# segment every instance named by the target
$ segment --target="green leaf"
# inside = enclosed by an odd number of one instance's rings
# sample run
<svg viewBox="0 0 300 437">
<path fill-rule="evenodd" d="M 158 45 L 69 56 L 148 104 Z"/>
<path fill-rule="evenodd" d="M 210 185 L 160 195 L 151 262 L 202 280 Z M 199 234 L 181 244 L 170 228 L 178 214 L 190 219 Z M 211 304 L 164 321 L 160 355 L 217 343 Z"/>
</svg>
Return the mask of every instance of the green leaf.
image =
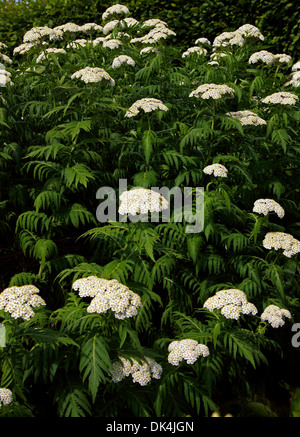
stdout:
<svg viewBox="0 0 300 437">
<path fill-rule="evenodd" d="M 150 161 L 150 157 L 151 157 L 153 150 L 153 146 L 154 148 L 157 138 L 156 134 L 155 132 L 151 130 L 148 130 L 143 133 L 142 140 L 143 147 L 145 158 L 146 164 L 148 165 Z"/>
<path fill-rule="evenodd" d="M 82 374 L 83 381 L 88 380 L 88 386 L 92 396 L 93 401 L 95 401 L 100 382 L 106 382 L 110 367 L 112 365 L 108 350 L 108 347 L 103 337 L 98 334 L 95 334 L 84 339 L 81 349 L 79 369 Z"/>
<path fill-rule="evenodd" d="M 6 345 L 6 329 L 4 325 L 2 324 L 0 324 L 0 347 L 4 348 Z"/>
</svg>

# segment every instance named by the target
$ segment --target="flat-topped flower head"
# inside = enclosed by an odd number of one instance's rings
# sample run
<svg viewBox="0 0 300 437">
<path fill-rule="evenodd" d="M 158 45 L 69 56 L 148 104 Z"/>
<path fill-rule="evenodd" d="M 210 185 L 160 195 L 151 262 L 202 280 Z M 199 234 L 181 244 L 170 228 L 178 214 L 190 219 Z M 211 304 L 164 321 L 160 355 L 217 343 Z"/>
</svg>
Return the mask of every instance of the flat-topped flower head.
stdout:
<svg viewBox="0 0 300 437">
<path fill-rule="evenodd" d="M 156 54 L 156 56 L 162 55 L 161 54 L 161 53 L 156 47 L 148 46 L 149 47 L 144 47 L 144 48 L 140 50 L 140 55 L 149 54 L 147 53 L 152 53 Z"/>
<path fill-rule="evenodd" d="M 112 365 L 110 372 L 112 377 L 112 381 L 115 383 L 122 381 L 125 377 L 132 376 L 132 381 L 142 386 L 146 386 L 152 379 L 160 379 L 162 372 L 162 366 L 157 363 L 154 359 L 145 356 L 145 360 L 140 360 L 140 362 L 133 358 L 128 359 L 119 355 L 119 361 L 115 361 Z"/>
<path fill-rule="evenodd" d="M 260 62 L 268 65 L 273 64 L 275 63 L 276 59 L 275 55 L 270 52 L 266 50 L 262 50 L 252 54 L 248 60 L 249 64 L 255 64 Z"/>
<path fill-rule="evenodd" d="M 106 313 L 109 309 L 113 312 L 116 319 L 123 319 L 132 317 L 137 315 L 137 309 L 142 306 L 142 304 L 140 296 L 132 291 L 125 285 L 114 279 L 108 280 L 94 276 L 88 276 L 90 277 L 78 279 L 73 283 L 72 288 L 79 292 L 79 297 L 93 297 L 87 309 L 87 313 Z"/>
<path fill-rule="evenodd" d="M 102 44 L 104 48 L 108 48 L 112 50 L 114 49 L 118 49 L 119 47 L 123 45 L 122 41 L 118 40 L 120 39 L 112 38 L 114 39 L 110 39 L 103 41 L 103 44 Z"/>
<path fill-rule="evenodd" d="M 130 214 L 135 215 L 140 213 L 143 214 L 150 212 L 160 212 L 163 210 L 168 208 L 169 204 L 167 200 L 159 193 L 153 190 L 142 188 L 136 188 L 123 192 L 120 196 L 120 201 L 121 201 L 118 212 L 122 215 L 126 214 Z"/>
<path fill-rule="evenodd" d="M 222 290 L 218 292 L 213 296 L 207 299 L 204 303 L 203 307 L 208 309 L 211 313 L 214 309 L 221 310 L 221 314 L 225 317 L 229 319 L 238 319 L 241 313 L 244 314 L 250 314 L 254 315 L 257 314 L 257 308 L 252 303 L 248 302 L 246 294 L 242 291 L 238 289 L 229 289 L 225 290 Z"/>
<path fill-rule="evenodd" d="M 13 399 L 11 390 L 10 390 L 6 388 L 0 388 L 0 409 L 2 405 L 8 405 L 11 403 Z"/>
<path fill-rule="evenodd" d="M 241 33 L 236 31 L 232 31 L 234 32 L 224 32 L 219 35 L 214 39 L 213 44 L 215 48 L 231 46 L 235 45 L 242 46 L 244 42 L 244 39 Z"/>
<path fill-rule="evenodd" d="M 13 61 L 6 55 L 1 53 L 0 54 L 0 61 L 5 63 L 12 64 Z"/>
<path fill-rule="evenodd" d="M 37 42 L 45 37 L 49 37 L 52 31 L 52 29 L 47 26 L 43 26 L 39 27 L 35 27 L 26 32 L 23 37 L 23 43 L 26 43 Z"/>
<path fill-rule="evenodd" d="M 265 120 L 260 117 L 255 113 L 251 111 L 247 110 L 241 110 L 243 111 L 231 112 L 230 112 L 225 115 L 228 115 L 234 118 L 239 120 L 243 126 L 250 125 L 258 126 L 259 125 L 265 125 L 267 124 Z"/>
<path fill-rule="evenodd" d="M 60 31 L 64 33 L 62 34 L 68 33 L 68 32 L 72 34 L 76 33 L 81 32 L 81 26 L 71 22 L 69 22 L 62 25 L 57 26 L 52 30 L 56 31 Z"/>
<path fill-rule="evenodd" d="M 211 98 L 214 100 L 224 98 L 233 98 L 234 96 L 234 89 L 224 84 L 219 84 L 210 83 L 206 84 L 203 84 L 199 86 L 196 90 L 192 91 L 189 95 L 189 97 L 193 97 L 205 99 L 206 100 Z"/>
<path fill-rule="evenodd" d="M 11 73 L 6 70 L 4 70 L 0 68 L 0 87 L 4 87 L 8 84 L 12 86 L 14 84 L 12 80 L 11 79 Z"/>
<path fill-rule="evenodd" d="M 227 168 L 223 165 L 218 163 L 214 163 L 205 167 L 203 170 L 203 172 L 209 175 L 212 175 L 216 177 L 227 177 L 227 172 L 228 172 Z"/>
<path fill-rule="evenodd" d="M 108 7 L 102 15 L 102 20 L 106 20 L 112 15 L 118 15 L 116 16 L 123 15 L 128 15 L 130 12 L 127 6 L 119 4 L 115 4 L 115 5 Z"/>
<path fill-rule="evenodd" d="M 154 27 L 158 25 L 168 26 L 167 25 L 167 23 L 160 19 L 155 18 L 146 20 L 142 23 L 142 27 Z"/>
<path fill-rule="evenodd" d="M 205 55 L 207 54 L 207 50 L 205 48 L 197 46 L 196 46 L 188 48 L 185 52 L 182 53 L 182 57 L 184 58 L 189 56 L 193 54 L 200 55 Z"/>
<path fill-rule="evenodd" d="M 13 54 L 14 56 L 19 55 L 23 55 L 27 53 L 34 47 L 40 43 L 37 41 L 34 42 L 30 43 L 23 43 L 13 49 Z M 45 41 L 44 44 L 47 44 Z"/>
<path fill-rule="evenodd" d="M 275 59 L 275 63 L 278 64 L 282 64 L 286 63 L 288 64 L 292 62 L 292 57 L 290 55 L 282 54 L 276 54 L 274 55 Z"/>
<path fill-rule="evenodd" d="M 135 43 L 148 44 L 153 44 L 157 42 L 162 39 L 166 39 L 169 36 L 176 36 L 176 33 L 163 24 L 157 24 L 145 35 L 138 37 L 132 38 L 130 42 L 133 44 Z"/>
<path fill-rule="evenodd" d="M 38 295 L 39 290 L 36 286 L 32 285 L 26 285 L 22 286 L 13 286 L 5 289 L 0 295 L 0 311 L 2 308 L 5 312 L 9 312 L 10 316 L 15 319 L 19 318 L 23 318 L 24 320 L 28 320 L 35 315 L 33 308 L 46 305 L 45 301 Z"/>
<path fill-rule="evenodd" d="M 207 357 L 209 354 L 209 349 L 206 345 L 198 343 L 195 339 L 184 339 L 182 340 L 174 341 L 169 344 L 168 349 L 169 352 L 168 357 L 168 362 L 174 366 L 178 366 L 181 361 L 185 360 L 187 364 L 193 364 L 197 361 L 200 356 Z"/>
<path fill-rule="evenodd" d="M 292 72 L 299 71 L 300 69 L 300 61 L 296 62 L 296 63 L 292 65 L 291 70 Z"/>
<path fill-rule="evenodd" d="M 299 87 L 300 85 L 300 71 L 294 71 L 289 75 L 290 80 L 283 85 L 286 87 L 290 86 L 295 87 Z"/>
<path fill-rule="evenodd" d="M 80 26 L 80 31 L 84 33 L 89 33 L 98 31 L 102 31 L 103 29 L 103 27 L 102 26 L 95 23 L 85 23 L 85 24 Z"/>
<path fill-rule="evenodd" d="M 97 67 L 86 67 L 86 68 L 79 70 L 76 72 L 72 74 L 71 79 L 80 79 L 86 83 L 97 83 L 102 81 L 102 80 L 110 82 L 111 85 L 115 85 L 115 81 L 111 77 L 104 69 Z"/>
<path fill-rule="evenodd" d="M 114 69 L 118 68 L 125 64 L 126 65 L 135 66 L 135 62 L 130 56 L 126 55 L 121 55 L 113 59 L 112 66 L 113 70 Z"/>
<path fill-rule="evenodd" d="M 262 41 L 264 41 L 265 38 L 264 37 L 260 31 L 256 26 L 250 24 L 246 24 L 241 26 L 235 31 L 241 34 L 246 40 L 246 38 L 253 39 L 258 39 Z"/>
<path fill-rule="evenodd" d="M 277 328 L 283 326 L 285 323 L 283 317 L 291 318 L 291 314 L 288 310 L 284 309 L 282 309 L 278 306 L 273 304 L 268 306 L 267 306 L 261 315 L 261 320 L 263 321 L 267 321 L 273 328 Z"/>
<path fill-rule="evenodd" d="M 81 47 L 85 47 L 87 45 L 88 41 L 86 39 L 80 38 L 82 39 L 77 39 L 67 44 L 66 48 L 76 48 L 74 49 Z"/>
<path fill-rule="evenodd" d="M 160 100 L 155 98 L 145 98 L 138 100 L 126 111 L 125 116 L 125 117 L 130 118 L 135 116 L 139 114 L 141 109 L 144 113 L 148 113 L 157 110 L 168 111 L 168 107 Z"/>
<path fill-rule="evenodd" d="M 270 232 L 266 234 L 264 239 L 262 243 L 265 248 L 270 250 L 275 248 L 276 252 L 279 249 L 283 249 L 283 253 L 286 257 L 290 258 L 294 255 L 300 252 L 300 242 L 291 235 L 287 233 L 281 232 Z"/>
<path fill-rule="evenodd" d="M 196 45 L 202 44 L 207 45 L 211 45 L 210 39 L 209 41 L 206 37 L 201 37 L 195 40 L 195 42 Z"/>
<path fill-rule="evenodd" d="M 37 63 L 44 61 L 46 59 L 48 59 L 47 55 L 48 53 L 57 54 L 64 54 L 68 53 L 63 49 L 59 48 L 48 48 L 44 50 L 45 51 L 41 53 L 36 60 Z"/>
<path fill-rule="evenodd" d="M 262 103 L 269 104 L 291 105 L 295 105 L 299 97 L 295 94 L 288 92 L 280 91 L 282 92 L 277 92 L 270 95 L 262 99 L 261 100 Z"/>
<path fill-rule="evenodd" d="M 254 202 L 253 211 L 259 214 L 262 214 L 266 216 L 269 212 L 275 212 L 279 218 L 283 218 L 285 214 L 285 212 L 283 208 L 275 201 L 272 199 L 267 199 L 269 198 L 265 199 L 259 199 Z"/>
<path fill-rule="evenodd" d="M 116 19 L 111 21 L 107 23 L 106 23 L 102 30 L 103 34 L 106 35 L 107 35 L 114 30 L 117 26 L 124 27 L 124 26 L 120 20 Z"/>
</svg>

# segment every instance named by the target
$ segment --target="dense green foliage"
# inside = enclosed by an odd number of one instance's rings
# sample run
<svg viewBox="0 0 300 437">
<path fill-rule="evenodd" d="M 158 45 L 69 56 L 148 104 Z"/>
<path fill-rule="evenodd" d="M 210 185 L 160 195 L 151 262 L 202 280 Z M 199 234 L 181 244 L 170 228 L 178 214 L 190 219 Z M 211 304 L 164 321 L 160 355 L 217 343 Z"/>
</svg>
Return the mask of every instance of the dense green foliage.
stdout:
<svg viewBox="0 0 300 437">
<path fill-rule="evenodd" d="M 287 416 L 291 414 L 289 400 L 300 384 L 298 373 L 299 348 L 291 346 L 291 326 L 299 320 L 299 253 L 289 258 L 279 250 L 268 250 L 262 245 L 266 232 L 287 232 L 299 240 L 299 145 L 297 128 L 300 117 L 299 100 L 293 105 L 263 104 L 260 99 L 279 91 L 288 91 L 299 96 L 299 88 L 285 87 L 293 63 L 279 65 L 249 64 L 250 55 L 266 47 L 262 41 L 247 41 L 244 45 L 221 49 L 228 55 L 219 59 L 218 66 L 207 63 L 213 48 L 207 46 L 208 54 L 182 57 L 182 44 L 187 49 L 191 44 L 172 36 L 153 45 L 160 51 L 140 54 L 142 45 L 133 44 L 123 34 L 121 47 L 112 49 L 90 43 L 85 46 L 66 47 L 70 40 L 87 36 L 67 34 L 63 40 L 50 42 L 48 46 L 65 48 L 66 54 L 45 53 L 45 60 L 36 62 L 44 47 L 39 43 L 24 55 L 14 55 L 12 64 L 5 64 L 14 84 L 0 87 L 0 176 L 1 288 L 35 284 L 47 305 L 38 309 L 29 321 L 11 318 L 7 311 L 0 310 L 0 320 L 6 331 L 6 344 L 0 347 L 0 385 L 13 391 L 14 402 L 0 408 L 0 415 L 23 416 L 208 416 L 213 411 L 238 415 Z M 169 222 L 119 222 L 99 223 L 96 217 L 98 189 L 106 185 L 119 191 L 119 179 L 127 179 L 128 187 L 204 187 L 204 227 L 201 233 L 187 233 L 185 220 L 179 223 L 173 214 Z M 74 280 L 92 275 L 122 282 L 141 297 L 142 305 L 135 317 L 117 320 L 111 311 L 103 314 L 86 312 L 90 299 L 80 298 L 72 288 Z M 163 367 L 162 377 L 141 387 L 128 378 L 118 383 L 111 382 L 110 368 L 119 355 L 136 358 L 152 357 Z M 257 315 L 243 314 L 236 320 L 227 318 L 218 310 L 209 312 L 202 304 L 218 291 L 232 288 L 242 290 L 258 310 Z M 40 2 L 35 1 L 36 17 L 30 9 L 27 24 L 16 21 L 24 33 L 33 25 L 94 21 L 93 8 L 79 21 L 80 3 L 65 1 L 64 14 L 49 2 L 40 16 Z M 194 339 L 210 348 L 209 356 L 199 358 L 195 364 L 171 365 L 168 361 L 168 346 L 173 340 Z M 234 98 L 208 99 L 190 97 L 191 92 L 204 83 L 226 84 L 234 90 Z M 126 118 L 126 111 L 135 101 L 147 97 L 160 99 L 169 109 Z M 90 83 L 72 79 L 73 73 L 88 66 L 103 68 L 115 80 L 115 86 L 105 81 Z M 289 310 L 293 316 L 275 330 L 259 316 L 270 303 Z M 273 198 L 286 210 L 283 219 L 272 213 L 265 216 L 253 212 L 254 201 L 261 198 Z M 266 121 L 265 125 L 245 126 L 227 113 L 250 109 Z M 211 163 L 222 163 L 228 170 L 228 178 L 217 178 L 202 172 Z M 155 1 L 142 13 L 165 19 L 173 31 L 171 16 L 162 14 Z M 136 64 L 112 68 L 113 59 L 122 54 L 131 56 Z M 147 31 L 138 25 L 124 30 L 132 36 Z M 202 36 L 204 28 L 202 23 L 188 40 Z M 17 45 L 17 28 L 11 27 L 11 43 Z M 212 39 L 219 26 L 208 23 Z M 136 11 L 141 13 L 142 6 L 135 2 Z"/>
<path fill-rule="evenodd" d="M 286 0 L 273 1 L 257 0 L 246 1 L 240 0 L 233 2 L 229 0 L 221 1 L 209 1 L 201 2 L 174 0 L 171 2 L 163 0 L 133 0 L 126 3 L 135 19 L 142 20 L 153 18 L 159 18 L 167 22 L 170 28 L 174 30 L 178 36 L 177 44 L 184 46 L 191 45 L 196 38 L 204 36 L 209 39 L 224 31 L 232 31 L 244 24 L 248 23 L 258 26 L 266 38 L 267 44 L 271 45 L 278 52 L 285 52 L 296 58 L 300 58 L 299 42 L 300 28 L 300 7 L 297 3 Z M 0 40 L 13 44 L 19 43 L 24 29 L 28 30 L 34 26 L 42 26 L 47 25 L 51 27 L 71 21 L 80 24 L 91 22 L 100 23 L 102 14 L 107 8 L 116 2 L 109 0 L 88 0 L 83 2 L 79 0 L 36 0 L 20 1 L 16 5 L 14 0 L 1 0 L 0 5 Z"/>
</svg>

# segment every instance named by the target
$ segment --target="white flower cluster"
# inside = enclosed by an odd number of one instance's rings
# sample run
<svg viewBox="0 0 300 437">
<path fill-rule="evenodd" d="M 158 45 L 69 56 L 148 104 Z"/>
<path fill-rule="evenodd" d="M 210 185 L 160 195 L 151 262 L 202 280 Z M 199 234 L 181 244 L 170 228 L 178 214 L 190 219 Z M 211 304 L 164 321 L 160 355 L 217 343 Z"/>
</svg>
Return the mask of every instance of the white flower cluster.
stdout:
<svg viewBox="0 0 300 437">
<path fill-rule="evenodd" d="M 2 86 L 6 86 L 6 84 L 8 84 L 13 85 L 13 81 L 11 79 L 11 73 L 6 70 L 0 69 L 0 87 Z"/>
<path fill-rule="evenodd" d="M 188 48 L 185 52 L 182 53 L 182 57 L 184 58 L 192 54 L 203 55 L 203 54 L 205 55 L 207 54 L 207 50 L 205 48 L 197 46 L 196 46 Z"/>
<path fill-rule="evenodd" d="M 209 41 L 208 39 L 204 37 L 199 37 L 201 38 L 196 39 L 195 43 L 196 45 L 199 44 L 204 44 L 211 45 L 210 39 Z"/>
<path fill-rule="evenodd" d="M 293 71 L 290 75 L 290 80 L 284 84 L 285 87 L 289 86 L 298 87 L 300 86 L 300 71 Z"/>
<path fill-rule="evenodd" d="M 30 43 L 22 43 L 22 44 L 18 46 L 13 49 L 13 54 L 14 56 L 19 54 L 22 55 L 26 54 L 27 53 L 31 50 L 31 48 L 35 47 L 38 43 L 39 42 L 34 42 Z M 42 44 L 47 45 L 47 43 L 45 42 Z"/>
<path fill-rule="evenodd" d="M 35 27 L 26 32 L 23 37 L 23 43 L 29 43 L 36 42 L 40 40 L 45 37 L 49 37 L 52 32 L 52 29 L 47 26 L 42 26 L 40 27 Z"/>
<path fill-rule="evenodd" d="M 123 215 L 126 214 L 132 214 L 134 215 L 140 213 L 144 214 L 150 212 L 159 212 L 163 210 L 168 208 L 168 201 L 159 193 L 155 191 L 150 189 L 140 188 L 135 188 L 128 191 L 124 191 L 120 196 L 121 205 L 120 203 L 118 212 Z"/>
<path fill-rule="evenodd" d="M 215 163 L 205 167 L 203 170 L 203 172 L 209 175 L 213 174 L 216 177 L 227 177 L 227 173 L 228 171 L 226 167 L 221 164 L 217 163 Z"/>
<path fill-rule="evenodd" d="M 201 85 L 195 90 L 190 93 L 189 97 L 195 97 L 204 99 L 208 99 L 211 98 L 215 100 L 215 99 L 226 98 L 230 98 L 234 97 L 234 89 L 224 84 L 218 85 L 220 84 L 209 83 L 207 84 L 203 84 Z"/>
<path fill-rule="evenodd" d="M 49 53 L 60 54 L 64 54 L 68 53 L 63 49 L 59 48 L 46 48 L 45 51 L 40 54 L 36 60 L 37 64 L 38 63 L 45 60 L 46 58 L 46 54 Z"/>
<path fill-rule="evenodd" d="M 161 54 L 159 50 L 157 48 L 150 46 L 148 47 L 146 47 L 140 50 L 140 55 L 142 55 L 148 53 L 157 53 L 155 54 L 159 55 Z"/>
<path fill-rule="evenodd" d="M 261 320 L 269 322 L 273 328 L 277 328 L 282 326 L 286 323 L 285 322 L 282 317 L 284 316 L 288 318 L 291 318 L 291 314 L 288 310 L 284 309 L 282 309 L 276 305 L 270 305 L 265 308 L 265 309 L 261 315 Z"/>
<path fill-rule="evenodd" d="M 260 62 L 264 63 L 268 65 L 273 64 L 277 64 L 290 63 L 292 60 L 291 56 L 284 54 L 275 54 L 275 55 L 270 52 L 266 50 L 261 50 L 261 51 L 253 53 L 250 57 L 248 63 L 253 64 Z"/>
<path fill-rule="evenodd" d="M 62 33 L 66 33 L 68 32 L 72 33 L 76 33 L 81 31 L 81 26 L 71 22 L 69 22 L 62 25 L 56 26 L 52 31 L 58 32 L 59 35 L 62 31 Z M 50 32 L 50 36 L 51 34 L 53 32 Z"/>
<path fill-rule="evenodd" d="M 142 307 L 141 299 L 139 295 L 131 291 L 127 286 L 120 283 L 116 279 L 108 280 L 94 276 L 90 276 L 86 278 L 77 279 L 73 284 L 72 288 L 77 291 L 79 290 L 79 297 L 91 297 L 93 298 L 90 304 L 87 308 L 87 313 L 106 313 L 109 309 L 115 313 L 115 318 L 123 320 L 124 319 L 137 315 L 137 308 Z"/>
<path fill-rule="evenodd" d="M 154 359 L 147 357 L 139 362 L 133 358 L 129 359 L 119 356 L 121 362 L 115 361 L 112 366 L 111 371 L 112 379 L 115 384 L 119 382 L 130 375 L 131 375 L 134 383 L 136 382 L 142 386 L 146 386 L 152 379 L 160 379 L 162 372 L 162 366 L 157 363 Z"/>
<path fill-rule="evenodd" d="M 168 362 L 174 366 L 178 366 L 181 361 L 184 360 L 189 364 L 194 364 L 200 356 L 207 357 L 209 354 L 209 349 L 206 345 L 198 343 L 196 340 L 190 339 L 182 339 L 184 340 L 175 341 L 171 342 L 168 347 L 169 354 L 168 357 Z"/>
<path fill-rule="evenodd" d="M 6 62 L 7 63 L 12 64 L 12 61 L 7 55 L 0 53 L 0 61 Z"/>
<path fill-rule="evenodd" d="M 110 39 L 103 41 L 103 45 L 104 49 L 106 47 L 112 49 L 110 50 L 117 49 L 123 44 L 119 39 L 113 38 L 115 39 Z"/>
<path fill-rule="evenodd" d="M 222 47 L 231 46 L 235 45 L 242 46 L 244 42 L 244 39 L 241 33 L 237 31 L 232 31 L 234 32 L 224 32 L 219 35 L 214 39 L 213 43 L 213 47 L 217 48 Z"/>
<path fill-rule="evenodd" d="M 274 57 L 275 57 L 275 61 L 274 62 L 278 64 L 288 63 L 292 62 L 292 57 L 290 55 L 282 54 L 275 54 Z"/>
<path fill-rule="evenodd" d="M 252 125 L 256 126 L 261 125 L 265 125 L 267 124 L 265 120 L 260 117 L 255 113 L 251 111 L 247 110 L 241 110 L 243 111 L 232 112 L 225 114 L 239 120 L 243 126 L 248 125 Z"/>
<path fill-rule="evenodd" d="M 167 26 L 167 23 L 161 19 L 153 18 L 154 19 L 149 19 L 143 22 L 142 27 L 154 27 L 158 25 Z"/>
<path fill-rule="evenodd" d="M 151 111 L 159 110 L 168 111 L 168 109 L 166 105 L 164 105 L 162 101 L 158 99 L 154 98 L 144 98 L 139 100 L 138 100 L 126 111 L 125 116 L 125 117 L 130 118 L 135 116 L 139 114 L 141 108 L 145 113 L 153 112 Z"/>
<path fill-rule="evenodd" d="M 285 92 L 281 91 L 282 92 L 277 92 L 270 95 L 262 99 L 261 100 L 262 103 L 269 104 L 269 103 L 273 104 L 290 105 L 294 105 L 298 99 L 299 97 L 295 94 L 289 92 Z"/>
<path fill-rule="evenodd" d="M 124 5 L 119 4 L 115 4 L 114 6 L 108 7 L 102 15 L 102 20 L 106 20 L 109 16 L 115 14 L 121 15 L 126 15 L 130 13 L 129 9 Z"/>
<path fill-rule="evenodd" d="M 5 43 L 1 42 L 0 43 L 0 50 L 5 49 L 9 48 L 8 47 Z"/>
<path fill-rule="evenodd" d="M 283 208 L 275 201 L 272 199 L 267 199 L 259 199 L 254 202 L 253 211 L 254 212 L 265 215 L 265 216 L 270 212 L 274 211 L 277 215 L 279 218 L 283 218 L 285 214 L 285 212 Z"/>
<path fill-rule="evenodd" d="M 296 62 L 296 63 L 292 65 L 291 70 L 292 72 L 299 71 L 300 69 L 300 61 Z"/>
<path fill-rule="evenodd" d="M 253 53 L 250 57 L 248 62 L 251 64 L 254 64 L 260 62 L 260 61 L 266 64 L 270 64 L 274 63 L 275 59 L 273 54 L 266 50 L 261 50 L 261 51 Z"/>
<path fill-rule="evenodd" d="M 12 394 L 11 390 L 10 390 L 6 388 L 0 388 L 0 409 L 2 405 L 9 405 L 12 401 Z"/>
<path fill-rule="evenodd" d="M 0 310 L 2 309 L 7 312 L 9 312 L 11 317 L 16 319 L 18 318 L 22 318 L 27 321 L 36 314 L 33 312 L 32 307 L 37 307 L 41 306 L 46 305 L 45 301 L 38 295 L 39 290 L 36 286 L 32 285 L 25 285 L 23 286 L 13 286 L 5 289 L 0 295 Z"/>
<path fill-rule="evenodd" d="M 291 235 L 287 233 L 281 232 L 268 232 L 265 237 L 262 244 L 267 249 L 273 249 L 277 250 L 280 249 L 284 249 L 283 254 L 284 255 L 289 258 L 293 255 L 300 252 L 300 242 Z"/>
<path fill-rule="evenodd" d="M 207 299 L 204 304 L 203 307 L 208 309 L 211 313 L 214 309 L 220 309 L 222 315 L 229 319 L 238 319 L 241 313 L 244 314 L 257 314 L 257 308 L 252 303 L 248 302 L 246 294 L 242 291 L 238 289 L 228 289 L 226 290 L 222 290 L 218 292 L 213 296 Z"/>
<path fill-rule="evenodd" d="M 122 22 L 122 21 L 116 19 L 111 21 L 107 23 L 106 23 L 102 30 L 103 34 L 106 35 L 107 35 L 116 28 L 116 26 L 120 25 L 123 29 L 124 26 Z"/>
<path fill-rule="evenodd" d="M 144 44 L 151 44 L 155 43 L 161 39 L 165 39 L 169 36 L 176 36 L 176 33 L 168 28 L 164 22 L 157 22 L 151 30 L 145 35 L 141 37 L 132 38 L 130 42 L 132 43 L 136 43 L 138 42 Z M 142 27 L 146 24 L 144 22 L 144 24 Z"/>
<path fill-rule="evenodd" d="M 121 55 L 113 59 L 112 66 L 113 70 L 114 69 L 121 67 L 124 64 L 128 65 L 135 66 L 135 61 L 130 56 L 126 55 Z"/>
<path fill-rule="evenodd" d="M 86 83 L 96 83 L 102 81 L 103 79 L 110 82 L 112 84 L 110 85 L 115 85 L 115 81 L 111 77 L 104 69 L 97 67 L 86 67 L 83 69 L 79 70 L 76 72 L 72 74 L 71 79 L 80 79 Z"/>
<path fill-rule="evenodd" d="M 264 41 L 264 37 L 257 27 L 253 25 L 249 24 L 246 24 L 241 26 L 235 31 L 241 34 L 244 38 L 255 39 L 259 39 L 262 41 Z"/>
<path fill-rule="evenodd" d="M 81 32 L 88 33 L 96 31 L 102 31 L 103 29 L 103 27 L 102 26 L 95 23 L 87 23 L 81 26 L 80 27 Z"/>
<path fill-rule="evenodd" d="M 66 48 L 78 48 L 78 46 L 85 47 L 87 45 L 88 41 L 85 39 L 77 39 L 67 44 Z"/>
</svg>

